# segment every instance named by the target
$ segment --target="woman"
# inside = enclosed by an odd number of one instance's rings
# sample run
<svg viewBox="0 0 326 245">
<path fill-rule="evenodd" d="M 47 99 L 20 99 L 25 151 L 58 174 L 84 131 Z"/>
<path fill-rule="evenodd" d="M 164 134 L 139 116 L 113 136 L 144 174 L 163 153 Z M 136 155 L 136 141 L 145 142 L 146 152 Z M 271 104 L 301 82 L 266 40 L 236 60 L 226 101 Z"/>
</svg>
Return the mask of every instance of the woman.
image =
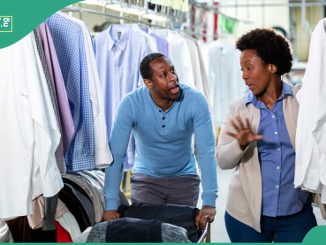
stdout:
<svg viewBox="0 0 326 245">
<path fill-rule="evenodd" d="M 295 96 L 298 87 L 292 88 L 281 80 L 281 76 L 290 71 L 292 64 L 292 58 L 289 43 L 282 37 L 271 30 L 263 29 L 256 29 L 244 35 L 238 40 L 236 46 L 241 51 L 240 62 L 243 78 L 250 91 L 247 95 L 230 103 L 225 123 L 222 127 L 216 152 L 216 156 L 219 166 L 223 169 L 236 169 L 230 182 L 225 215 L 225 223 L 231 242 L 301 242 L 308 231 L 317 224 L 312 209 L 309 193 L 293 187 L 295 160 L 295 154 L 294 147 L 298 106 Z"/>
</svg>

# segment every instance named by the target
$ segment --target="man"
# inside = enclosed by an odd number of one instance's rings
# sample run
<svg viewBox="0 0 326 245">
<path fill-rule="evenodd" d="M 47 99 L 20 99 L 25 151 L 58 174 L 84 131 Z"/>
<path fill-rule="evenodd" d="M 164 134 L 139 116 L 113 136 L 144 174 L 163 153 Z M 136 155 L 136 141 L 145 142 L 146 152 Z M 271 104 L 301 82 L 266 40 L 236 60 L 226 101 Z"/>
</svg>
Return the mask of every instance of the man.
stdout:
<svg viewBox="0 0 326 245">
<path fill-rule="evenodd" d="M 195 136 L 196 157 L 200 167 L 203 190 L 203 206 L 196 218 L 197 229 L 202 229 L 207 221 L 213 222 L 216 213 L 215 208 L 215 202 L 217 195 L 217 184 L 216 165 L 214 157 L 214 147 L 215 143 L 211 119 L 206 100 L 202 94 L 185 85 L 179 84 L 177 75 L 171 62 L 163 55 L 159 53 L 153 53 L 146 56 L 140 64 L 140 72 L 144 80 L 146 87 L 142 87 L 125 96 L 119 105 L 110 140 L 110 145 L 114 160 L 111 166 L 106 169 L 105 184 L 105 205 L 104 220 L 111 220 L 119 218 L 117 210 L 119 203 L 119 189 L 123 171 L 123 161 L 126 155 L 126 151 L 131 132 L 134 134 L 136 152 L 131 183 L 131 196 L 132 202 L 142 202 L 154 204 L 178 204 L 192 206 L 197 206 L 200 179 L 197 175 L 194 152 L 192 146 L 192 134 Z"/>
</svg>

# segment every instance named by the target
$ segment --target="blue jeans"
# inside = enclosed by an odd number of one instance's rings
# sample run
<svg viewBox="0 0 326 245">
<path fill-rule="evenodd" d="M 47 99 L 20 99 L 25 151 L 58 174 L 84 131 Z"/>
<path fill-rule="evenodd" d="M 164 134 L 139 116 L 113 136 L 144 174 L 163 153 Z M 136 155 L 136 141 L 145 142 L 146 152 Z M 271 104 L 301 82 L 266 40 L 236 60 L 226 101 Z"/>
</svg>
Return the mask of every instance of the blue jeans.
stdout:
<svg viewBox="0 0 326 245">
<path fill-rule="evenodd" d="M 249 226 L 237 220 L 230 215 L 225 211 L 225 223 L 228 235 L 232 243 L 233 242 L 298 242 L 302 242 L 305 236 L 309 230 L 317 225 L 315 216 L 314 216 L 311 205 L 305 206 L 303 210 L 298 213 L 287 216 L 273 217 L 261 216 L 261 229 L 262 233 L 258 232 Z"/>
</svg>

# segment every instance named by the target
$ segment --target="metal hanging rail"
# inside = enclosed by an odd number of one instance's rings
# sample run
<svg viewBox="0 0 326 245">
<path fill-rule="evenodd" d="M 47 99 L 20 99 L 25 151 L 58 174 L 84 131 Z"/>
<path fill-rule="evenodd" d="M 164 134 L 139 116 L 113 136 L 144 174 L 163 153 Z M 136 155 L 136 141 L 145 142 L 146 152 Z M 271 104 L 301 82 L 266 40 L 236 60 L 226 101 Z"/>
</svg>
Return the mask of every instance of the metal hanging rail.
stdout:
<svg viewBox="0 0 326 245">
<path fill-rule="evenodd" d="M 234 17 L 232 17 L 226 14 L 219 10 L 220 7 L 222 7 L 222 5 L 215 6 L 213 5 L 209 5 L 201 3 L 193 3 L 196 7 L 201 8 L 205 10 L 207 10 L 214 13 L 221 15 L 229 19 L 234 20 L 238 22 L 241 22 L 247 24 L 251 24 L 254 22 L 247 20 L 241 19 Z"/>
<path fill-rule="evenodd" d="M 299 2 L 290 2 L 286 3 L 282 2 L 265 3 L 267 2 L 255 3 L 227 3 L 219 2 L 219 7 L 224 8 L 238 8 L 257 7 L 270 7 L 287 6 L 292 8 L 297 7 L 302 7 L 303 4 L 302 1 L 297 1 Z M 305 1 L 304 5 L 307 7 L 322 6 L 326 6 L 326 1 L 324 0 L 322 1 L 317 1 L 309 2 Z"/>
<path fill-rule="evenodd" d="M 144 21 L 142 15 L 139 15 L 139 19 L 133 18 L 126 16 L 122 15 L 118 15 L 106 12 L 107 11 L 98 11 L 82 7 L 75 7 L 69 6 L 62 9 L 63 12 L 72 12 L 87 13 L 114 18 L 129 21 L 133 23 L 142 24 L 144 24 L 153 27 L 164 28 L 168 28 L 170 24 L 170 20 L 168 18 L 166 25 L 159 25 L 150 23 L 151 20 L 149 18 L 148 21 Z M 128 13 L 121 12 L 124 14 L 128 15 Z"/>
</svg>

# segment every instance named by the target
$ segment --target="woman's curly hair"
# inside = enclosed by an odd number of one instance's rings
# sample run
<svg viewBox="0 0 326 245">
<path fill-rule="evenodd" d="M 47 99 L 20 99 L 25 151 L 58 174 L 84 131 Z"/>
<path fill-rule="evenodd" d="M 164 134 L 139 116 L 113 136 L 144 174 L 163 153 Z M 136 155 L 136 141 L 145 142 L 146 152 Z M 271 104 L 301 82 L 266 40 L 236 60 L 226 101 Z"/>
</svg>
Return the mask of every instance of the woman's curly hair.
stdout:
<svg viewBox="0 0 326 245">
<path fill-rule="evenodd" d="M 276 75 L 282 75 L 290 71 L 292 66 L 292 57 L 291 50 L 289 42 L 282 36 L 269 29 L 255 29 L 240 37 L 236 44 L 237 49 L 241 51 L 248 49 L 252 49 L 256 50 L 257 55 L 266 63 L 276 65 L 277 69 Z"/>
</svg>

